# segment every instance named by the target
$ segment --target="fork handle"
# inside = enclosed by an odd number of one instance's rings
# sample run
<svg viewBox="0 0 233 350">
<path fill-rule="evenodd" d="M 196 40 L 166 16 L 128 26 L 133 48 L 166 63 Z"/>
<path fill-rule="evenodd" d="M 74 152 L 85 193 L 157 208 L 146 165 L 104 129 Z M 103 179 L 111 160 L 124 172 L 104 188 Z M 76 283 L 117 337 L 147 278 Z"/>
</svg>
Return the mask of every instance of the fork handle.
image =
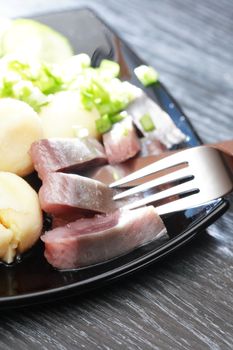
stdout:
<svg viewBox="0 0 233 350">
<path fill-rule="evenodd" d="M 226 155 L 225 159 L 228 165 L 229 170 L 231 170 L 233 176 L 233 140 L 230 140 L 221 142 L 218 143 L 209 145 L 221 151 Z"/>
<path fill-rule="evenodd" d="M 208 145 L 211 146 L 219 150 L 224 152 L 224 153 L 228 155 L 233 156 L 233 140 L 230 140 L 221 142 L 212 144 Z"/>
</svg>

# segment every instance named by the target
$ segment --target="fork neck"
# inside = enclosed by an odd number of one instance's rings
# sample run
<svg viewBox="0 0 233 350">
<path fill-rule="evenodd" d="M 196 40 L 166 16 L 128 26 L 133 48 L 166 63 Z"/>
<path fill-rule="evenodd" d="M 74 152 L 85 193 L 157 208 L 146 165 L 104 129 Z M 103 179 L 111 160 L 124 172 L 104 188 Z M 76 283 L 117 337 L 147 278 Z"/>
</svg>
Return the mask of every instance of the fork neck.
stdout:
<svg viewBox="0 0 233 350">
<path fill-rule="evenodd" d="M 213 144 L 208 145 L 212 147 L 213 147 L 225 153 L 225 154 L 233 157 L 233 140 L 230 140 L 226 141 Z"/>
<path fill-rule="evenodd" d="M 229 140 L 227 141 L 221 142 L 214 144 L 209 145 L 215 148 L 224 153 L 225 156 L 224 157 L 228 166 L 228 167 L 231 172 L 233 177 L 233 140 Z"/>
</svg>

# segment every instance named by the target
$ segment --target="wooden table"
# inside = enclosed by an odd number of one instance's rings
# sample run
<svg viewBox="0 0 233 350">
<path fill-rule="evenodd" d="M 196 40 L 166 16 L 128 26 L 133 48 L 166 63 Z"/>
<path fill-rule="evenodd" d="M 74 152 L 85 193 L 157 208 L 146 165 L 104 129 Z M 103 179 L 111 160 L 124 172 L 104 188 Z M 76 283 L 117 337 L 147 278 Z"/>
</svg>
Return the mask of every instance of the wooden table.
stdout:
<svg viewBox="0 0 233 350">
<path fill-rule="evenodd" d="M 131 277 L 107 287 L 87 294 L 48 305 L 41 305 L 17 310 L 1 311 L 0 324 L 0 349 L 54 349 L 58 350 L 69 349 L 199 349 L 223 350 L 233 348 L 233 324 L 232 320 L 233 306 L 233 212 L 231 209 L 206 232 L 193 242 L 159 264 L 153 265 Z M 233 2 L 229 0 L 207 0 L 203 1 L 181 0 L 133 0 L 125 1 L 121 0 L 59 1 L 55 0 L 19 1 L 8 0 L 0 3 L 0 15 L 21 16 L 53 9 L 73 7 L 87 5 L 95 9 L 133 48 L 142 57 L 159 71 L 161 79 L 180 103 L 201 137 L 206 142 L 210 142 L 232 138 L 233 120 Z"/>
</svg>

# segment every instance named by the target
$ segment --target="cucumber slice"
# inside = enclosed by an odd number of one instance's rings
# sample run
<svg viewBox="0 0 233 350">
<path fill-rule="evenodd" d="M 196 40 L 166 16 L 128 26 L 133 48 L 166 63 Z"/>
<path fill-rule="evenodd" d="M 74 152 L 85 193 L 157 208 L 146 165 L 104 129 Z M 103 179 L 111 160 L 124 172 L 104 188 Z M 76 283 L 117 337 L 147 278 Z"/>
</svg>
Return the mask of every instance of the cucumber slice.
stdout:
<svg viewBox="0 0 233 350">
<path fill-rule="evenodd" d="M 9 19 L 4 17 L 0 17 L 0 58 L 3 54 L 2 45 L 2 39 L 7 30 L 10 28 L 12 21 Z"/>
<path fill-rule="evenodd" d="M 4 34 L 2 38 L 2 55 L 13 54 L 19 55 L 25 58 L 31 58 L 50 63 L 58 63 L 63 61 L 73 55 L 72 47 L 66 37 L 47 26 L 36 21 L 27 19 L 18 19 L 13 21 L 9 29 Z"/>
</svg>

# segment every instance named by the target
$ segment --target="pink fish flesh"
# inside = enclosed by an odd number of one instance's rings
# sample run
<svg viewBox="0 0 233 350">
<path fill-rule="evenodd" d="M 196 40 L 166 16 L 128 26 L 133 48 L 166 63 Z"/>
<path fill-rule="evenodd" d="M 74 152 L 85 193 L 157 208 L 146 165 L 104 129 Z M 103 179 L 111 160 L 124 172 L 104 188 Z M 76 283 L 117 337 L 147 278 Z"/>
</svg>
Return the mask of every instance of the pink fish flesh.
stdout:
<svg viewBox="0 0 233 350">
<path fill-rule="evenodd" d="M 101 182 L 78 175 L 73 174 L 55 173 L 50 173 L 44 178 L 42 186 L 39 191 L 39 197 L 41 208 L 46 212 L 58 216 L 67 214 L 70 212 L 75 213 L 82 216 L 88 213 L 105 213 L 116 210 L 116 204 L 112 199 L 114 191 Z"/>
<path fill-rule="evenodd" d="M 40 178 L 43 179 L 50 172 L 77 172 L 81 170 L 86 169 L 91 166 L 98 166 L 107 162 L 103 146 L 96 140 L 90 138 L 86 139 L 70 138 L 53 138 L 49 139 L 44 139 L 34 142 L 31 147 L 30 153 L 34 166 Z"/>
<path fill-rule="evenodd" d="M 111 130 L 103 135 L 103 142 L 105 149 L 108 161 L 111 164 L 115 164 L 123 162 L 132 157 L 136 155 L 140 150 L 140 143 L 131 119 L 129 116 L 122 121 L 114 125 Z"/>
<path fill-rule="evenodd" d="M 158 215 L 154 206 L 149 206 L 129 211 L 125 210 L 118 210 L 112 213 L 105 215 L 98 215 L 93 218 L 80 219 L 62 227 L 59 227 L 45 233 L 41 238 L 45 245 L 45 257 L 50 264 L 59 269 L 71 269 L 90 265 L 102 262 L 116 257 L 126 253 L 159 237 L 166 234 L 166 229 L 162 220 Z"/>
</svg>

